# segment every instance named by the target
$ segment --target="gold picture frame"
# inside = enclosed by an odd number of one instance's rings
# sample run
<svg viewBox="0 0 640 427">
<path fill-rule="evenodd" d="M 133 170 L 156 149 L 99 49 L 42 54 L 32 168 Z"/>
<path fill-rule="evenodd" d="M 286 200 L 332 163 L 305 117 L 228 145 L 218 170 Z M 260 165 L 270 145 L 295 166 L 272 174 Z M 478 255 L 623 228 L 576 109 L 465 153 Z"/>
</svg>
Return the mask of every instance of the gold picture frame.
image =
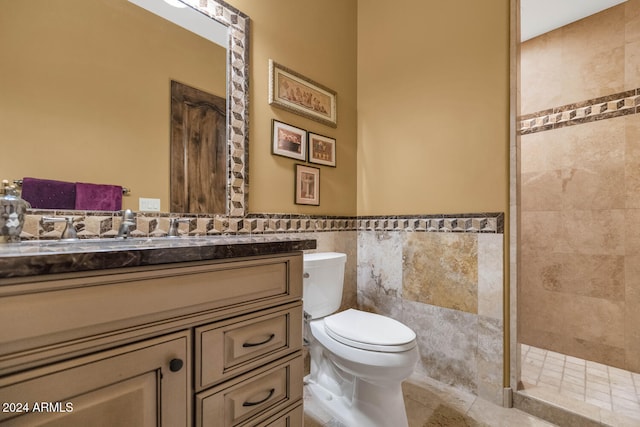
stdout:
<svg viewBox="0 0 640 427">
<path fill-rule="evenodd" d="M 337 93 L 330 89 L 300 74 L 277 63 L 270 59 L 269 64 L 269 104 L 309 118 L 332 127 L 337 127 Z"/>
</svg>

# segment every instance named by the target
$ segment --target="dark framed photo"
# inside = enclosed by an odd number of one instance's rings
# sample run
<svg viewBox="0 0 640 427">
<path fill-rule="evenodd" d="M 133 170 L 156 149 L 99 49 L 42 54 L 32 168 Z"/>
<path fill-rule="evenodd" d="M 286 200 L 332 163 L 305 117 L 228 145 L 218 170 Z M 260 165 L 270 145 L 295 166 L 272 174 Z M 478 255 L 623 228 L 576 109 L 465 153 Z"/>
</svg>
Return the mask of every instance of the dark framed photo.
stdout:
<svg viewBox="0 0 640 427">
<path fill-rule="evenodd" d="M 337 97 L 336 92 L 300 74 L 277 63 L 270 59 L 269 64 L 269 104 L 286 110 L 312 119 L 332 127 L 337 127 L 337 113 L 336 109 Z"/>
<path fill-rule="evenodd" d="M 278 155 L 306 161 L 307 136 L 307 132 L 304 130 L 282 122 L 273 119 L 272 126 L 272 153 Z"/>
<path fill-rule="evenodd" d="M 299 164 L 295 164 L 295 203 L 297 204 L 312 205 L 319 206 L 320 202 L 320 169 L 315 167 Z"/>
<path fill-rule="evenodd" d="M 336 139 L 310 132 L 308 133 L 309 157 L 309 162 L 324 165 L 335 167 L 336 165 Z"/>
</svg>

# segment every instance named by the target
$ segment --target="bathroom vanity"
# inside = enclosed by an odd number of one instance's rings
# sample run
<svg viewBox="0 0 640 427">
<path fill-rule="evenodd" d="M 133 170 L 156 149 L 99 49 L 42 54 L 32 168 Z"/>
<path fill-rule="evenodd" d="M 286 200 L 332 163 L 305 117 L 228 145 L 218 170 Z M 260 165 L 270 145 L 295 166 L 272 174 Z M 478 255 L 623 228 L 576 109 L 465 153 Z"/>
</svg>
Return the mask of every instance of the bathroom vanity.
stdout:
<svg viewBox="0 0 640 427">
<path fill-rule="evenodd" d="M 0 425 L 23 426 L 129 425 L 144 426 L 302 426 L 302 250 L 315 248 L 315 240 L 267 237 L 224 237 L 64 243 L 22 243 L 0 247 Z"/>
</svg>

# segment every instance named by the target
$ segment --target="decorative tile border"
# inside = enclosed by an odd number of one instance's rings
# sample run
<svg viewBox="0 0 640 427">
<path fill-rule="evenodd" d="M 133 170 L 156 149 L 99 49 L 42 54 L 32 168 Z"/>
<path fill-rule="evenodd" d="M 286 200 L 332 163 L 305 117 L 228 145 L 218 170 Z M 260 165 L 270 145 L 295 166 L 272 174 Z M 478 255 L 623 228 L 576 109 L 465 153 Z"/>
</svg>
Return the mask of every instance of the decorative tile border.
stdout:
<svg viewBox="0 0 640 427">
<path fill-rule="evenodd" d="M 518 133 L 522 135 L 556 129 L 568 126 L 587 123 L 595 121 L 613 118 L 631 114 L 636 114 L 640 112 L 640 88 L 575 103 L 557 107 L 518 117 Z"/>
<path fill-rule="evenodd" d="M 133 237 L 167 237 L 170 219 L 176 217 L 190 220 L 179 225 L 179 232 L 184 235 L 195 236 L 213 236 L 217 235 L 289 233 L 344 231 L 401 231 L 426 232 L 500 233 L 504 233 L 504 213 L 489 213 L 445 215 L 375 216 L 358 217 L 338 216 L 316 216 L 292 214 L 251 214 L 244 217 L 233 217 L 217 215 L 173 214 L 163 214 L 136 213 L 136 226 L 131 229 L 129 235 Z M 60 239 L 65 223 L 53 223 L 41 224 L 40 219 L 44 216 L 72 217 L 79 239 L 115 238 L 123 216 L 118 212 L 42 211 L 30 211 L 27 216 L 21 237 L 25 240 L 52 239 Z"/>
<path fill-rule="evenodd" d="M 434 215 L 388 216 L 358 217 L 358 230 L 364 230 L 404 231 L 443 232 L 488 233 L 504 233 L 504 213 L 476 213 L 474 214 Z"/>
</svg>

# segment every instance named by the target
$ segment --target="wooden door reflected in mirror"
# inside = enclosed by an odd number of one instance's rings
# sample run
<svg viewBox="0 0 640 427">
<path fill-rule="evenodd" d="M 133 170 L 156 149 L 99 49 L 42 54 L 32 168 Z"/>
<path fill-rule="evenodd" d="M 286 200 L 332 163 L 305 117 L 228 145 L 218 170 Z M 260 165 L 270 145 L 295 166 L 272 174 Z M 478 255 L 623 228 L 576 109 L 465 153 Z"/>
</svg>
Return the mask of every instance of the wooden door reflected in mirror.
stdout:
<svg viewBox="0 0 640 427">
<path fill-rule="evenodd" d="M 172 80 L 171 85 L 170 199 L 171 212 L 196 213 L 225 212 L 227 171 L 226 134 L 226 101 L 224 97 L 219 97 Z"/>
</svg>

